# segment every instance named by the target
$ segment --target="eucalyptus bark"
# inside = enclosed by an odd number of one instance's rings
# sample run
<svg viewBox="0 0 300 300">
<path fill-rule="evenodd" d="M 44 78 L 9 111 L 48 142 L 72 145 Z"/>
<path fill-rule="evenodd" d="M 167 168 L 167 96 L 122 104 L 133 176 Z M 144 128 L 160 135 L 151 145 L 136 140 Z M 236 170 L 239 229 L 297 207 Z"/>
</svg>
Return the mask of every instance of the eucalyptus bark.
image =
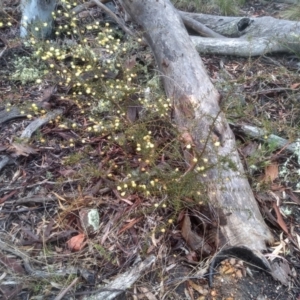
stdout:
<svg viewBox="0 0 300 300">
<path fill-rule="evenodd" d="M 193 141 L 193 150 L 202 162 L 208 160 L 206 174 L 195 173 L 199 182 L 206 186 L 203 197 L 208 197 L 209 203 L 219 214 L 220 220 L 220 229 L 225 239 L 225 245 L 241 245 L 246 246 L 253 250 L 264 250 L 267 242 L 272 242 L 273 238 L 261 215 L 252 191 L 244 171 L 236 148 L 234 136 L 219 106 L 220 95 L 211 82 L 202 61 L 195 48 L 186 30 L 178 13 L 169 0 L 122 0 L 123 6 L 135 22 L 142 27 L 145 36 L 155 56 L 158 67 L 163 76 L 161 76 L 167 96 L 172 100 L 174 115 L 174 121 L 182 134 L 191 136 Z"/>
<path fill-rule="evenodd" d="M 56 4 L 57 0 L 21 0 L 21 5 L 22 17 L 21 21 L 20 34 L 21 38 L 26 38 L 30 32 L 35 36 L 41 38 L 45 38 L 49 37 L 52 31 L 53 19 L 52 12 L 53 14 Z"/>
</svg>

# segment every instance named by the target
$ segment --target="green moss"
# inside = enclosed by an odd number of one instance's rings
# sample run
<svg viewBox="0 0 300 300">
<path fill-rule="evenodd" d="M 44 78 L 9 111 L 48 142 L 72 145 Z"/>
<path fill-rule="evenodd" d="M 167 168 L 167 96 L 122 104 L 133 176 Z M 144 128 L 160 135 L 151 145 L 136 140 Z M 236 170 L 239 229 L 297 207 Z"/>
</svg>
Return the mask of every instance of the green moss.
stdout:
<svg viewBox="0 0 300 300">
<path fill-rule="evenodd" d="M 41 79 L 47 73 L 46 69 L 46 65 L 42 63 L 40 65 L 37 60 L 33 59 L 30 57 L 25 56 L 23 57 L 16 57 L 14 61 L 14 65 L 15 69 L 11 76 L 11 79 L 15 81 L 20 81 L 22 85 L 27 84 L 27 83 L 36 81 L 37 79 Z"/>
</svg>

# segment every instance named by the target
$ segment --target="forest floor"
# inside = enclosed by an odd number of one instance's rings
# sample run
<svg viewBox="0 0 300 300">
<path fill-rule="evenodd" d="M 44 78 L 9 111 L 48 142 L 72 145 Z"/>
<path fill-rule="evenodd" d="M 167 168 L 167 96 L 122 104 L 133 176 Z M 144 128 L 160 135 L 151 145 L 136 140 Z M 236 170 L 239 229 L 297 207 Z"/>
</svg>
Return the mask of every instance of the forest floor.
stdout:
<svg viewBox="0 0 300 300">
<path fill-rule="evenodd" d="M 300 53 L 244 58 L 210 55 L 201 56 L 211 79 L 223 96 L 222 107 L 236 136 L 237 144 L 245 169 L 264 218 L 277 241 L 268 248 L 266 257 L 284 266 L 285 271 L 276 282 L 272 277 L 233 258 L 222 262 L 214 279 L 214 287 L 210 289 L 205 275 L 211 258 L 216 252 L 216 234 L 218 221 L 203 198 L 203 190 L 193 176 L 184 176 L 186 169 L 178 132 L 172 123 L 170 99 L 165 99 L 150 49 L 138 37 L 125 37 L 95 4 L 77 14 L 75 28 L 81 34 L 70 33 L 68 14 L 57 14 L 55 25 L 59 30 L 54 41 L 19 40 L 20 13 L 18 0 L 3 0 L 5 12 L 0 10 L 0 289 L 0 299 L 109 299 L 106 293 L 118 292 L 127 286 L 115 283 L 122 274 L 127 278 L 137 276 L 128 289 L 120 294 L 119 299 L 300 299 L 300 137 Z M 286 5 L 259 1 L 249 1 L 240 14 L 253 17 L 268 15 L 279 18 Z M 268 141 L 270 133 L 283 138 L 289 143 L 299 141 L 298 148 L 293 152 Z M 185 239 L 193 231 L 203 242 L 203 248 L 193 252 Z M 244 123 L 264 130 L 266 134 L 261 139 L 252 137 L 242 130 Z M 154 261 L 142 270 L 141 263 L 149 258 Z M 122 16 L 122 9 L 117 5 L 115 12 Z"/>
</svg>

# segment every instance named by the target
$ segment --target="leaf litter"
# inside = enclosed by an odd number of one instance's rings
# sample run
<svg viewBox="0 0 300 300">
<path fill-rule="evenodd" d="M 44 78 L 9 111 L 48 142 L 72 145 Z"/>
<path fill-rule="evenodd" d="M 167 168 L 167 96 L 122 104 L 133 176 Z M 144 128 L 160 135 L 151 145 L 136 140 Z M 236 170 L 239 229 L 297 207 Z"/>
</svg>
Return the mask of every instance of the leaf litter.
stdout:
<svg viewBox="0 0 300 300">
<path fill-rule="evenodd" d="M 13 106 L 7 113 L 3 106 L 0 115 L 1 132 L 0 137 L 0 153 L 12 159 L 0 173 L 1 221 L 1 282 L 0 289 L 5 299 L 15 299 L 21 291 L 30 295 L 58 295 L 56 287 L 68 287 L 59 294 L 89 293 L 91 282 L 95 282 L 92 289 L 97 290 L 95 283 L 100 284 L 130 269 L 141 252 L 162 258 L 158 264 L 135 284 L 134 290 L 149 299 L 157 299 L 157 281 L 160 286 L 160 297 L 169 292 L 171 299 L 173 287 L 180 288 L 190 297 L 207 295 L 208 286 L 204 278 L 191 281 L 190 269 L 178 268 L 178 261 L 200 264 L 205 270 L 205 260 L 216 248 L 218 238 L 215 232 L 218 222 L 205 206 L 196 204 L 187 197 L 182 200 L 183 204 L 178 211 L 157 195 L 147 197 L 141 193 L 126 193 L 124 186 L 138 184 L 126 176 L 126 167 L 135 167 L 138 179 L 150 169 L 149 163 L 141 160 L 130 144 L 111 142 L 109 135 L 87 137 L 85 133 L 92 124 L 88 115 L 81 114 L 70 99 L 60 99 L 61 91 L 51 84 L 18 86 L 17 90 L 1 73 L 1 102 L 6 97 Z M 264 128 L 288 139 L 295 139 L 300 108 L 296 101 L 300 81 L 287 69 L 283 74 L 279 67 L 266 64 L 263 58 L 248 60 L 204 56 L 203 59 L 212 78 L 222 81 L 220 65 L 224 67 L 234 85 L 243 76 L 243 83 L 238 85 L 242 92 L 234 91 L 235 99 L 228 97 L 224 104 L 228 118 L 237 124 L 251 120 L 251 124 L 260 127 L 262 119 L 271 120 Z M 290 252 L 286 259 L 295 258 L 299 248 L 291 244 L 291 235 L 299 241 L 300 230 L 297 222 L 300 218 L 297 207 L 300 203 L 295 179 L 299 166 L 294 158 L 290 160 L 288 165 L 290 177 L 280 177 L 280 168 L 289 156 L 285 151 L 276 156 L 276 148 L 237 132 L 238 145 L 245 158 L 244 163 L 260 203 L 270 214 L 265 216 L 278 232 L 284 232 L 288 240 L 285 245 Z M 25 119 L 26 115 L 14 106 L 26 100 L 42 109 L 60 109 L 57 114 L 40 120 L 35 132 L 24 130 L 33 123 L 31 119 Z M 80 211 L 92 208 L 98 210 L 100 217 L 99 229 L 95 232 L 87 234 L 81 222 Z M 182 168 L 182 162 L 169 162 L 167 148 L 160 157 L 156 174 Z M 64 116 L 66 123 L 83 125 L 85 129 L 81 132 L 59 126 L 54 120 L 60 115 Z M 20 44 L 13 48 L 5 50 L 2 55 L 9 63 L 15 53 L 23 53 L 27 50 Z M 155 128 L 157 141 L 166 145 L 170 138 L 168 130 Z M 131 53 L 124 65 L 129 69 L 136 68 L 142 57 Z M 182 280 L 164 280 L 158 273 L 176 270 Z M 47 281 L 36 291 L 28 291 L 27 287 L 46 278 L 51 278 L 51 285 Z M 134 110 L 129 119 L 133 124 L 138 121 L 143 111 L 133 105 Z M 286 274 L 278 275 L 282 282 L 296 271 L 286 267 Z M 287 65 L 288 58 L 284 56 L 275 57 L 282 66 Z M 188 134 L 177 139 L 184 139 L 185 146 L 193 143 Z M 146 52 L 144 63 L 150 65 L 154 58 Z M 281 208 L 291 208 L 291 215 L 282 215 Z M 13 287 L 1 283 L 15 280 Z M 7 28 L 4 32 L 9 40 L 11 34 Z M 30 145 L 20 138 L 32 139 Z M 40 135 L 46 140 L 42 142 L 35 135 Z M 270 191 L 277 194 L 277 199 L 270 195 Z M 121 173 L 112 171 L 121 167 Z M 61 279 L 56 279 L 57 274 L 62 274 Z M 282 245 L 277 255 L 285 255 L 281 252 Z M 24 278 L 24 284 L 16 279 Z M 1 60 L 1 68 L 6 63 Z M 259 74 L 259 79 L 252 74 Z M 13 176 L 20 169 L 18 176 Z M 240 109 L 244 110 L 241 116 Z"/>
</svg>

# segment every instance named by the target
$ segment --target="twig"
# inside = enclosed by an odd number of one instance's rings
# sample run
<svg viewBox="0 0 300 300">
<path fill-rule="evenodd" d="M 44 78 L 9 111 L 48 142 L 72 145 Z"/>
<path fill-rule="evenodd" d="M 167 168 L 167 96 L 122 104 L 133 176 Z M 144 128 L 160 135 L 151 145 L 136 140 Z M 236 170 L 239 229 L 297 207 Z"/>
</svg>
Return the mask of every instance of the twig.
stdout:
<svg viewBox="0 0 300 300">
<path fill-rule="evenodd" d="M 30 276 L 38 278 L 49 278 L 55 276 L 63 276 L 72 274 L 76 274 L 84 272 L 85 270 L 81 268 L 75 267 L 71 267 L 63 269 L 52 270 L 52 272 L 43 271 L 39 270 L 35 270 L 30 264 L 29 260 L 31 260 L 37 263 L 41 264 L 42 262 L 30 257 L 22 251 L 17 249 L 16 246 L 12 245 L 9 243 L 7 243 L 2 240 L 0 240 L 0 249 L 13 254 L 14 255 L 21 258 L 23 261 L 25 270 L 28 272 Z"/>
<path fill-rule="evenodd" d="M 133 266 L 131 270 L 119 275 L 110 283 L 100 290 L 98 294 L 91 296 L 89 296 L 82 299 L 86 300 L 112 300 L 127 289 L 131 287 L 142 274 L 148 268 L 156 261 L 156 258 L 153 254 L 143 261 L 138 264 L 139 265 Z"/>
<path fill-rule="evenodd" d="M 134 34 L 129 28 L 125 26 L 124 22 L 119 18 L 108 8 L 102 3 L 98 0 L 92 0 L 95 4 L 101 8 L 114 20 L 115 20 L 118 25 L 127 33 L 132 36 L 134 36 Z"/>
<path fill-rule="evenodd" d="M 280 88 L 274 88 L 263 90 L 252 92 L 245 92 L 249 94 L 255 95 L 259 94 L 260 95 L 264 95 L 269 94 L 275 92 L 285 92 L 289 91 L 294 92 L 298 92 L 300 90 L 298 87 L 297 89 L 282 87 L 278 87 Z"/>
<path fill-rule="evenodd" d="M 30 123 L 25 129 L 21 135 L 21 138 L 25 138 L 29 139 L 34 132 L 43 125 L 51 120 L 55 118 L 63 113 L 63 111 L 59 109 L 53 111 L 48 113 L 44 116 L 42 116 Z"/>
<path fill-rule="evenodd" d="M 78 276 L 77 278 L 76 278 L 72 281 L 70 285 L 60 292 L 59 295 L 58 295 L 53 299 L 56 300 L 61 300 L 65 295 L 77 282 L 79 278 Z"/>
<path fill-rule="evenodd" d="M 7 109 L 0 111 L 0 124 L 4 123 L 12 119 L 19 118 L 19 117 L 23 117 L 27 116 L 25 114 L 21 114 L 19 108 L 15 107 L 13 107 L 8 110 Z"/>
<path fill-rule="evenodd" d="M 44 195 L 46 196 L 41 196 L 27 197 L 15 200 L 7 201 L 5 202 L 8 203 L 13 202 L 13 204 L 17 205 L 31 203 L 43 203 L 51 201 L 56 201 L 57 199 L 57 197 L 53 196 L 48 196 Z M 82 194 L 75 193 L 71 193 L 65 194 L 62 196 L 65 198 L 72 198 L 72 199 L 83 195 L 84 196 L 88 196 L 91 194 L 88 192 L 86 192 Z M 111 191 L 111 189 L 106 187 L 101 189 L 96 193 L 102 195 L 110 191 Z"/>
<path fill-rule="evenodd" d="M 95 3 L 92 1 L 88 1 L 73 8 L 71 12 L 73 13 L 71 14 L 78 14 L 83 11 L 91 7 L 95 6 Z"/>
<path fill-rule="evenodd" d="M 4 49 L 0 52 L 0 59 L 1 57 L 4 53 L 8 47 L 8 43 L 7 43 L 6 39 L 5 39 L 1 36 L 0 38 L 3 42 L 5 45 Z"/>
<path fill-rule="evenodd" d="M 72 13 L 75 14 L 77 14 L 83 11 L 84 10 L 85 10 L 96 5 L 92 0 L 90 1 L 89 1 L 79 5 L 72 9 Z M 111 1 L 112 0 L 100 0 L 101 3 L 107 3 Z"/>
<path fill-rule="evenodd" d="M 270 144 L 274 145 L 278 148 L 284 148 L 288 150 L 290 152 L 294 153 L 295 151 L 298 147 L 295 142 L 291 143 L 287 140 L 278 136 L 273 134 L 269 134 L 268 132 L 264 130 L 251 125 L 242 124 L 238 124 L 236 125 L 231 123 L 230 125 L 249 136 L 262 140 Z"/>
<path fill-rule="evenodd" d="M 5 45 L 4 49 L 0 52 L 0 59 L 1 57 L 4 53 L 8 47 Z"/>
</svg>

